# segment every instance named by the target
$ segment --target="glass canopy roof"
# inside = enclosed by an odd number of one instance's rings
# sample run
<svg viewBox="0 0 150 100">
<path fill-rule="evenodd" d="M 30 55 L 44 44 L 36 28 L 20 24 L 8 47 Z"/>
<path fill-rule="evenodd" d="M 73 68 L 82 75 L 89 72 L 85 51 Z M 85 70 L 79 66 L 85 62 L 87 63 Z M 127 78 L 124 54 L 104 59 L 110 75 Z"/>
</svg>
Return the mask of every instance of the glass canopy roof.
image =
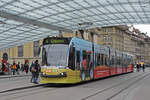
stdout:
<svg viewBox="0 0 150 100">
<path fill-rule="evenodd" d="M 79 24 L 82 23 L 92 23 L 88 28 L 117 25 L 138 24 L 149 24 L 150 22 L 150 0 L 0 0 L 0 49 L 9 48 L 13 46 L 19 45 L 23 44 L 27 42 L 34 41 L 41 39 L 45 37 L 53 35 L 57 35 L 60 29 L 60 31 L 67 32 L 71 33 L 72 31 L 77 30 L 80 28 Z"/>
</svg>

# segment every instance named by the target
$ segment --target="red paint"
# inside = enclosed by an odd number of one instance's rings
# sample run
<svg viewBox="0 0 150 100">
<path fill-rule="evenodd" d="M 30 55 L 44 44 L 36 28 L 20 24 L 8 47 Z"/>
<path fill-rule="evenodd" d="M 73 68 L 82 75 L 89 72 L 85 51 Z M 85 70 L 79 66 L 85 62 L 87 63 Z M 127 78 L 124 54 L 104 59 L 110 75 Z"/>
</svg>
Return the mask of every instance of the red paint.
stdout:
<svg viewBox="0 0 150 100">
<path fill-rule="evenodd" d="M 106 66 L 97 66 L 94 70 L 94 78 L 97 79 L 95 78 L 100 78 L 113 75 L 125 73 L 133 71 L 133 66 L 131 65 L 128 67 L 110 67 L 110 68 Z"/>
<path fill-rule="evenodd" d="M 111 67 L 110 70 L 110 75 L 115 75 L 116 73 L 116 68 L 115 67 Z"/>
<path fill-rule="evenodd" d="M 94 77 L 95 79 L 98 78 L 109 76 L 109 67 L 105 66 L 98 66 L 100 67 L 96 67 L 94 71 Z"/>
<path fill-rule="evenodd" d="M 124 74 L 125 73 L 127 72 L 127 68 L 125 67 L 124 66 L 122 70 Z"/>
<path fill-rule="evenodd" d="M 122 67 L 117 67 L 117 73 L 115 74 L 121 74 L 122 72 Z"/>
</svg>

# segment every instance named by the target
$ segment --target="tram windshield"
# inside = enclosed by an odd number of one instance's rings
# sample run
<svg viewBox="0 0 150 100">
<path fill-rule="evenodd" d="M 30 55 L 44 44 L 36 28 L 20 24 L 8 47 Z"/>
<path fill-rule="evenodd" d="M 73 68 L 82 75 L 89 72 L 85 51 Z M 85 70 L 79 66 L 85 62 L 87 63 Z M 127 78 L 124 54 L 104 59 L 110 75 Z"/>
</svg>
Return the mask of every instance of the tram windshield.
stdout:
<svg viewBox="0 0 150 100">
<path fill-rule="evenodd" d="M 69 45 L 65 44 L 47 44 L 49 45 L 45 45 L 43 46 L 42 55 L 42 65 L 51 66 L 53 66 L 58 67 L 59 65 L 59 67 L 63 66 L 61 67 L 67 66 L 67 57 Z"/>
</svg>

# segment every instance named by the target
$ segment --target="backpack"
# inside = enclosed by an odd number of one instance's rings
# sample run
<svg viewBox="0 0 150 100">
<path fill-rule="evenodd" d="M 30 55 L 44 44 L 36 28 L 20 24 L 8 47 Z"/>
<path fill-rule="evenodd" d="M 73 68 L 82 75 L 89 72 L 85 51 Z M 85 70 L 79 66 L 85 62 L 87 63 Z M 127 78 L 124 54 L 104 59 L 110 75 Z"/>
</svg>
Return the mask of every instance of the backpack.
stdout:
<svg viewBox="0 0 150 100">
<path fill-rule="evenodd" d="M 31 72 L 36 72 L 35 68 L 33 66 L 31 69 Z"/>
<path fill-rule="evenodd" d="M 16 69 L 16 65 L 12 65 L 14 66 L 11 68 Z"/>
</svg>

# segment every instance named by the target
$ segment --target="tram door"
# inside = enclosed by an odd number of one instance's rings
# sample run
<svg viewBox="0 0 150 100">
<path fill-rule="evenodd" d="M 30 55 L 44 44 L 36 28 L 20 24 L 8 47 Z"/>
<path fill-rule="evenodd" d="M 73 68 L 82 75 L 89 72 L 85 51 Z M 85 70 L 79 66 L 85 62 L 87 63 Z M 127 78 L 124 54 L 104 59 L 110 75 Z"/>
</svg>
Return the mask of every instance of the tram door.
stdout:
<svg viewBox="0 0 150 100">
<path fill-rule="evenodd" d="M 73 47 L 70 47 L 69 56 L 68 67 L 73 70 L 75 70 L 75 47 L 71 46 Z"/>
<path fill-rule="evenodd" d="M 77 80 L 80 79 L 80 74 L 81 62 L 81 54 L 80 50 L 76 50 L 76 78 Z"/>
<path fill-rule="evenodd" d="M 76 69 L 79 70 L 80 70 L 80 59 L 81 55 L 80 57 L 80 51 L 78 50 L 76 50 Z"/>
</svg>

